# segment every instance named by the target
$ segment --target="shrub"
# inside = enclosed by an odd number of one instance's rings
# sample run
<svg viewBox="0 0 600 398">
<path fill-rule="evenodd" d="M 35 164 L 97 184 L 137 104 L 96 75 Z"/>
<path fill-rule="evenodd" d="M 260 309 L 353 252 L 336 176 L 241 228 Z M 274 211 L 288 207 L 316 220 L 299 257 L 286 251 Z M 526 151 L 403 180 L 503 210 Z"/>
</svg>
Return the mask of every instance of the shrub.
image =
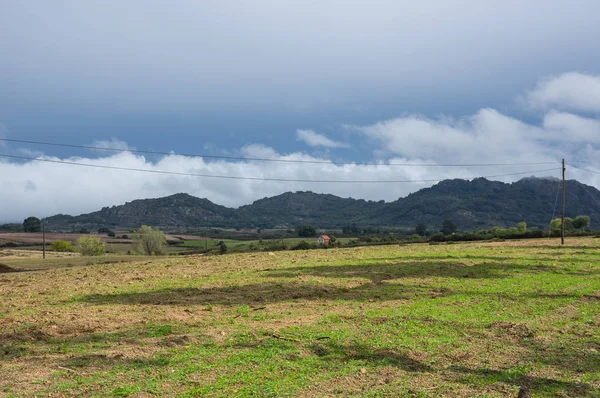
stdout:
<svg viewBox="0 0 600 398">
<path fill-rule="evenodd" d="M 116 233 L 113 231 L 109 231 L 107 234 L 108 236 L 113 238 L 116 237 Z"/>
<path fill-rule="evenodd" d="M 103 242 L 98 237 L 92 236 L 82 236 L 77 239 L 76 244 L 77 251 L 83 256 L 101 256 L 105 254 L 105 247 Z"/>
<path fill-rule="evenodd" d="M 307 250 L 311 248 L 311 245 L 307 242 L 303 240 L 304 241 L 300 241 L 299 243 L 292 247 L 292 250 Z"/>
<path fill-rule="evenodd" d="M 143 254 L 150 255 L 163 254 L 165 251 L 165 247 L 167 243 L 165 235 L 162 231 L 153 228 L 149 226 L 143 225 L 134 233 L 133 237 L 134 243 L 136 243 L 138 251 Z"/>
<path fill-rule="evenodd" d="M 225 243 L 226 242 L 220 241 L 219 244 L 219 250 L 220 254 L 224 254 L 226 253 L 228 249 Z"/>
<path fill-rule="evenodd" d="M 72 242 L 60 240 L 55 240 L 51 245 L 51 250 L 55 251 L 56 252 L 73 252 L 76 250 L 75 249 L 71 243 Z"/>
</svg>

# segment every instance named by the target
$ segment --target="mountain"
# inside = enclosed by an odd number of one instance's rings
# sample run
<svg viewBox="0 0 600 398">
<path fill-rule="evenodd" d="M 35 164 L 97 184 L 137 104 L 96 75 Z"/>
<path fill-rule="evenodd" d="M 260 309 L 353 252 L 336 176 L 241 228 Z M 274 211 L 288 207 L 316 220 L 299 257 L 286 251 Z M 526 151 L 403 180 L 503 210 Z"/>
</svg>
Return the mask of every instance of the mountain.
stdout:
<svg viewBox="0 0 600 398">
<path fill-rule="evenodd" d="M 236 209 L 226 207 L 183 193 L 161 198 L 137 200 L 119 206 L 107 207 L 95 212 L 78 216 L 57 215 L 47 219 L 50 228 L 56 230 L 107 227 L 133 228 L 145 224 L 170 229 L 207 227 L 232 227 L 293 228 L 299 225 L 312 225 L 318 228 L 330 228 L 348 225 L 412 228 L 418 222 L 424 222 L 431 228 L 438 228 L 445 219 L 451 219 L 463 230 L 501 226 L 512 226 L 521 221 L 526 221 L 530 226 L 547 227 L 553 215 L 557 218 L 560 213 L 560 181 L 556 179 L 529 177 L 510 184 L 481 178 L 470 181 L 460 180 L 446 180 L 392 202 L 376 201 L 338 197 L 334 195 L 309 192 L 289 192 L 276 196 L 262 199 Z M 600 226 L 600 193 L 597 189 L 569 179 L 566 183 L 566 216 L 589 215 L 593 226 Z"/>
<path fill-rule="evenodd" d="M 50 229 L 81 228 L 90 228 L 94 229 L 99 226 L 114 227 L 136 227 L 143 224 L 155 226 L 172 227 L 185 227 L 205 225 L 227 225 L 229 220 L 235 219 L 235 210 L 223 206 L 217 205 L 206 199 L 200 199 L 184 193 L 180 193 L 163 198 L 135 200 L 119 206 L 105 207 L 96 212 L 77 216 L 61 215 L 46 218 Z"/>
</svg>

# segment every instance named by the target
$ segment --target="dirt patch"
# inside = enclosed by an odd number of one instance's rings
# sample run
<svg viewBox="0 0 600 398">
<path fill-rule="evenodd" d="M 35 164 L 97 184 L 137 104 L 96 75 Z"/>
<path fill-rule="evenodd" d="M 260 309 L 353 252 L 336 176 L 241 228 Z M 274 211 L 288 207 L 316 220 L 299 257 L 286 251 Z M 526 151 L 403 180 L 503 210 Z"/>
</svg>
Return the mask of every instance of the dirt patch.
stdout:
<svg viewBox="0 0 600 398">
<path fill-rule="evenodd" d="M 534 337 L 535 335 L 533 331 L 529 329 L 526 325 L 507 322 L 496 322 L 491 325 L 492 328 L 503 332 L 503 333 L 513 337 L 521 339 Z"/>
</svg>

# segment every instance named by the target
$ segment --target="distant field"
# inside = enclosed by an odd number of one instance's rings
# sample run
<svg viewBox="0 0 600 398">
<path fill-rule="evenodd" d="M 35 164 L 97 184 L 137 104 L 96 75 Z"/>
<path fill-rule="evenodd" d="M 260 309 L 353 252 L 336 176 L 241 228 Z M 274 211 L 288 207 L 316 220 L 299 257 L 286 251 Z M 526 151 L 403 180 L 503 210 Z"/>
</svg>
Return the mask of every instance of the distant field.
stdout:
<svg viewBox="0 0 600 398">
<path fill-rule="evenodd" d="M 276 239 L 254 240 L 243 240 L 221 239 L 208 239 L 208 241 L 202 240 L 190 240 L 184 241 L 181 245 L 182 247 L 195 248 L 204 248 L 206 244 L 210 248 L 216 248 L 222 240 L 228 247 L 234 249 L 243 247 L 247 248 L 251 246 L 258 247 L 267 247 L 274 244 L 279 244 L 281 242 L 289 248 L 293 247 L 302 241 L 305 241 L 312 244 L 317 242 L 317 237 L 311 237 L 309 238 L 294 238 Z M 345 244 L 353 238 L 338 238 L 337 241 Z"/>
<path fill-rule="evenodd" d="M 556 239 L 440 245 L 379 246 L 325 250 L 262 252 L 228 255 L 151 258 L 108 256 L 99 260 L 124 260 L 103 264 L 85 258 L 55 257 L 44 270 L 0 273 L 0 395 L 7 397 L 36 396 L 236 397 L 327 396 L 381 397 L 386 396 L 443 397 L 516 397 L 520 385 L 529 387 L 532 397 L 600 397 L 600 239 L 568 238 L 566 247 L 559 247 Z M 34 269 L 33 260 L 12 255 L 0 256 L 0 263 L 17 271 Z"/>
</svg>

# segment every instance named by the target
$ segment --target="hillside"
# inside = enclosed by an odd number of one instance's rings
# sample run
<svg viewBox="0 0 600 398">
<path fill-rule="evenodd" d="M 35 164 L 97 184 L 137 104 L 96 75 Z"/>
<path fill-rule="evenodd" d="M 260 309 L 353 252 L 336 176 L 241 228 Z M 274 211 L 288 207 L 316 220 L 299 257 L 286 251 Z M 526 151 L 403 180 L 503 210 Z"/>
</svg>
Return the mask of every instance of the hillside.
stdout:
<svg viewBox="0 0 600 398">
<path fill-rule="evenodd" d="M 460 228 L 465 230 L 498 226 L 511 226 L 524 220 L 531 226 L 546 227 L 551 219 L 560 182 L 555 179 L 543 179 L 530 177 L 511 184 L 483 179 L 468 180 L 447 180 L 392 202 L 376 202 L 308 192 L 288 192 L 274 197 L 261 199 L 236 209 L 229 208 L 186 194 L 178 194 L 162 198 L 137 200 L 119 206 L 105 207 L 99 211 L 78 216 L 59 215 L 48 218 L 49 228 L 56 230 L 69 230 L 75 228 L 95 229 L 101 226 L 131 228 L 144 224 L 169 228 L 229 227 L 291 228 L 304 224 L 309 224 L 322 228 L 340 227 L 354 223 L 363 226 L 412 227 L 421 220 L 432 228 L 440 226 L 444 219 L 452 219 Z M 571 179 L 567 184 L 567 216 L 589 215 L 593 226 L 600 226 L 600 191 Z M 559 205 L 554 215 L 558 216 Z"/>
</svg>

